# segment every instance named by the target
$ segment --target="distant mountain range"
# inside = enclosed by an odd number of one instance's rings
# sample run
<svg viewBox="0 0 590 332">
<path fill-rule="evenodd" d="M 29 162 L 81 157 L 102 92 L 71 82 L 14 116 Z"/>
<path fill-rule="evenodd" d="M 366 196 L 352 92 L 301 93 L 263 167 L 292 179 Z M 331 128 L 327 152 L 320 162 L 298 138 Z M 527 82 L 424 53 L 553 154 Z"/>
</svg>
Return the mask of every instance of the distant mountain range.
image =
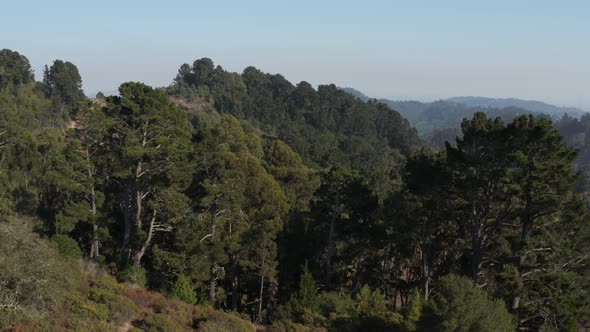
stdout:
<svg viewBox="0 0 590 332">
<path fill-rule="evenodd" d="M 483 112 L 492 117 L 500 117 L 506 122 L 510 121 L 515 117 L 523 114 L 548 115 L 555 119 L 560 119 L 565 113 L 576 118 L 587 112 L 577 108 L 557 106 L 538 101 L 530 101 L 512 98 L 507 99 L 480 97 L 455 97 L 433 102 L 403 101 L 398 101 L 387 99 L 377 99 L 398 112 L 409 121 L 411 125 L 417 129 L 420 136 L 425 140 L 427 144 L 438 145 L 446 139 L 452 140 L 459 132 L 460 124 L 464 118 L 471 118 L 475 112 Z M 372 99 L 363 93 L 355 89 L 347 87 L 340 89 L 364 101 Z"/>
<path fill-rule="evenodd" d="M 552 116 L 557 115 L 560 117 L 566 113 L 571 116 L 579 117 L 586 112 L 578 108 L 570 107 L 563 107 L 545 103 L 540 101 L 516 99 L 517 98 L 492 98 L 484 97 L 462 96 L 460 97 L 452 97 L 445 100 L 448 101 L 462 104 L 470 106 L 490 108 L 497 108 L 516 107 L 539 113 L 547 114 Z"/>
</svg>

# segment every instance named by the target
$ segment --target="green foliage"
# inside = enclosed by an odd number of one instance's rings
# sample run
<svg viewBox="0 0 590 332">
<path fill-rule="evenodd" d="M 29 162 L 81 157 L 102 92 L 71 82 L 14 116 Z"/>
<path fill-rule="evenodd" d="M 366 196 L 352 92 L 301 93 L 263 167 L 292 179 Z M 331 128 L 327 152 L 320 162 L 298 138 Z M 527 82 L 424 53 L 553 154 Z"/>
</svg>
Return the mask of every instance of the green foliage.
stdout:
<svg viewBox="0 0 590 332">
<path fill-rule="evenodd" d="M 56 243 L 58 247 L 60 254 L 71 257 L 75 258 L 79 258 L 83 255 L 80 248 L 75 240 L 65 235 L 58 234 L 52 237 L 52 241 Z"/>
<path fill-rule="evenodd" d="M 191 327 L 184 326 L 177 322 L 174 317 L 157 313 L 149 312 L 144 315 L 141 321 L 137 322 L 137 327 L 144 331 L 155 332 L 185 332 L 192 331 Z"/>
<path fill-rule="evenodd" d="M 121 287 L 114 278 L 108 277 L 97 279 L 92 281 L 90 285 L 90 289 L 88 293 L 88 299 L 99 304 L 103 304 L 108 310 L 108 321 L 117 325 L 119 325 L 123 323 L 134 316 L 137 309 L 136 305 L 128 298 L 120 294 L 121 292 Z"/>
<path fill-rule="evenodd" d="M 86 297 L 78 291 L 74 291 L 67 295 L 65 302 L 65 307 L 69 314 L 76 317 L 80 317 L 85 318 L 89 320 L 99 320 L 106 321 L 109 314 L 107 305 L 99 305 L 95 303 L 91 300 Z"/>
<path fill-rule="evenodd" d="M 357 311 L 357 306 L 355 302 L 350 295 L 344 293 L 334 292 L 324 292 L 319 294 L 319 312 L 325 317 L 327 317 L 332 320 L 341 317 L 352 317 L 356 315 Z"/>
<path fill-rule="evenodd" d="M 475 113 L 483 113 L 490 118 L 500 117 L 504 122 L 508 122 L 524 114 L 529 114 L 540 115 L 540 112 L 534 112 L 518 107 L 499 107 L 496 105 L 490 105 L 486 107 L 474 105 L 467 105 L 460 102 L 455 102 L 447 100 L 440 100 L 428 103 L 413 101 L 396 101 L 384 99 L 378 100 L 400 113 L 418 132 L 421 138 L 424 138 L 428 146 L 433 147 L 444 147 L 446 141 L 453 143 L 456 137 L 461 137 L 461 124 L 464 119 L 472 118 Z"/>
<path fill-rule="evenodd" d="M 307 82 L 293 85 L 283 77 L 248 67 L 240 74 L 229 72 L 205 58 L 182 66 L 172 87 L 156 89 L 134 81 L 120 85 L 120 95 L 84 102 L 79 73 L 73 64 L 57 60 L 45 72 L 44 83 L 34 82 L 28 59 L 13 51 L 0 51 L 0 214 L 9 221 L 0 223 L 0 323 L 23 330 L 74 330 L 109 331 L 132 318 L 135 326 L 147 331 L 216 330 L 252 330 L 253 326 L 237 317 L 249 317 L 280 330 L 380 331 L 437 329 L 446 330 L 570 330 L 581 327 L 590 316 L 589 283 L 590 224 L 586 207 L 587 176 L 577 177 L 572 165 L 584 170 L 587 116 L 575 121 L 566 117 L 556 125 L 567 137 L 563 140 L 548 118 L 523 116 L 507 124 L 480 113 L 463 122 L 461 134 L 451 129 L 432 134 L 431 141 L 439 146 L 454 135 L 461 137 L 441 151 L 417 150 L 417 132 L 396 112 L 376 100 L 361 101 L 328 84 L 315 89 Z M 429 116 L 432 126 L 469 116 L 472 109 L 436 103 L 418 111 Z M 78 283 L 81 248 L 103 266 L 85 269 L 89 282 Z M 187 303 L 138 288 L 137 284 L 168 291 Z M 101 267 L 136 286 L 117 284 Z M 35 231 L 51 242 L 36 236 L 26 215 L 36 216 Z M 212 307 L 232 309 L 237 316 L 218 312 Z M 470 275 L 478 289 L 470 281 L 451 275 Z M 571 144 L 583 151 L 578 160 Z M 307 260 L 309 264 L 299 277 L 300 268 Z M 192 306 L 199 301 L 214 307 Z M 504 305 L 514 313 L 514 324 Z"/>
<path fill-rule="evenodd" d="M 82 79 L 76 66 L 70 62 L 65 62 L 61 60 L 55 60 L 51 66 L 52 67 L 45 66 L 43 82 L 47 87 L 47 96 L 56 101 L 65 108 L 67 112 L 73 113 L 77 110 L 79 102 L 86 98 L 82 90 Z"/>
<path fill-rule="evenodd" d="M 173 297 L 191 304 L 193 304 L 197 301 L 196 293 L 189 279 L 182 274 L 180 274 L 172 288 L 171 293 Z"/>
<path fill-rule="evenodd" d="M 211 332 L 222 331 L 252 332 L 256 330 L 254 326 L 249 322 L 242 319 L 230 313 L 215 311 L 212 315 L 208 317 L 206 321 L 198 325 L 199 331 Z"/>
<path fill-rule="evenodd" d="M 382 244 L 384 230 L 378 218 L 378 200 L 374 193 L 361 175 L 344 167 L 335 166 L 322 175 L 322 184 L 315 193 L 307 217 L 315 222 L 310 222 L 305 235 L 308 255 L 312 257 L 310 268 L 314 271 L 322 271 L 324 276 L 322 280 L 327 291 L 333 290 L 335 285 L 343 285 L 353 280 L 357 290 L 363 284 L 372 282 L 373 270 L 380 254 L 379 249 Z M 365 262 L 362 268 L 354 263 L 360 260 Z"/>
<path fill-rule="evenodd" d="M 424 304 L 423 301 L 423 296 L 418 290 L 414 290 L 411 297 L 410 301 L 404 309 L 404 318 L 403 323 L 407 331 L 416 331 L 417 327 L 417 323 L 420 321 L 422 314 Z"/>
<path fill-rule="evenodd" d="M 357 304 L 357 309 L 359 316 L 364 317 L 373 317 L 371 316 L 381 317 L 385 315 L 387 311 L 387 304 L 382 294 L 378 289 L 372 290 L 365 284 L 360 290 L 356 298 Z"/>
<path fill-rule="evenodd" d="M 300 279 L 298 292 L 293 296 L 289 303 L 293 316 L 298 317 L 302 317 L 306 312 L 315 313 L 319 310 L 319 301 L 316 283 L 311 274 L 305 265 Z"/>
<path fill-rule="evenodd" d="M 157 233 L 169 230 L 182 220 L 188 200 L 181 191 L 189 185 L 191 173 L 187 161 L 190 154 L 190 128 L 185 114 L 173 105 L 163 91 L 154 89 L 144 84 L 131 82 L 122 84 L 119 89 L 120 96 L 110 96 L 104 109 L 105 115 L 111 118 L 112 123 L 105 138 L 104 147 L 112 156 L 108 175 L 111 180 L 111 193 L 115 194 L 120 201 L 130 201 L 134 204 L 122 204 L 118 206 L 123 226 L 122 246 L 131 252 L 131 261 L 135 267 L 139 267 L 143 257 L 155 240 Z"/>
<path fill-rule="evenodd" d="M 328 330 L 324 327 L 308 326 L 298 323 L 295 323 L 287 320 L 281 320 L 273 322 L 272 326 L 270 326 L 269 331 L 274 332 L 325 332 Z"/>
<path fill-rule="evenodd" d="M 23 217 L 3 219 L 0 222 L 0 281 L 0 327 L 4 328 L 19 320 L 37 319 L 42 318 L 50 312 L 57 309 L 70 289 L 76 287 L 80 274 L 75 261 L 71 260 L 60 255 L 56 245 L 40 238 L 37 234 L 32 232 L 32 221 Z"/>
<path fill-rule="evenodd" d="M 309 164 L 326 167 L 339 163 L 363 172 L 383 197 L 387 194 L 387 186 L 395 183 L 396 166 L 402 162 L 403 158 L 398 151 L 408 154 L 412 147 L 419 143 L 416 132 L 400 115 L 383 104 L 371 102 L 365 103 L 338 89 L 333 85 L 320 86 L 316 92 L 307 81 L 294 86 L 282 76 L 267 74 L 253 67 L 246 68 L 242 74 L 228 72 L 219 66 L 215 67 L 211 59 L 204 58 L 196 61 L 191 65 L 183 64 L 180 68 L 174 84 L 168 90 L 171 94 L 185 98 L 196 95 L 212 99 L 215 109 L 221 113 L 229 113 L 240 119 L 247 120 L 258 127 L 269 137 L 277 138 L 285 142 Z"/>
<path fill-rule="evenodd" d="M 119 272 L 118 276 L 121 281 L 126 282 L 137 285 L 141 287 L 145 286 L 147 283 L 147 274 L 145 269 L 140 267 L 131 266 L 127 266 L 127 267 L 123 269 Z"/>
<path fill-rule="evenodd" d="M 440 331 L 514 331 L 514 319 L 508 312 L 502 302 L 498 300 L 491 300 L 484 291 L 475 287 L 469 279 L 453 275 L 449 275 L 440 279 L 437 289 L 437 294 L 433 299 L 432 308 L 434 315 L 434 321 L 427 321 L 422 325 L 426 329 L 434 327 Z"/>
<path fill-rule="evenodd" d="M 0 52 L 0 90 L 3 90 L 9 87 L 15 87 L 28 84 L 34 81 L 33 71 L 27 58 L 17 52 L 6 49 L 2 49 Z"/>
</svg>

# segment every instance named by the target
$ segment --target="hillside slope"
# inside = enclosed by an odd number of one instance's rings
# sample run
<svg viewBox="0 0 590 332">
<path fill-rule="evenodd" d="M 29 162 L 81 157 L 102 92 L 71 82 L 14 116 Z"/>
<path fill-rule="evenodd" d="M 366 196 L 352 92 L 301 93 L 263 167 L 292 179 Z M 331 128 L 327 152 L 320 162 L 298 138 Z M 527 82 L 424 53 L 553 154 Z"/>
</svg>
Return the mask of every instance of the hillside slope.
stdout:
<svg viewBox="0 0 590 332">
<path fill-rule="evenodd" d="M 76 256 L 76 245 L 64 237 L 57 237 L 51 241 L 40 237 L 32 231 L 35 221 L 25 217 L 13 217 L 0 220 L 0 248 L 3 254 L 0 263 L 0 285 L 0 330 L 31 331 L 123 331 L 131 330 L 156 331 L 192 331 L 196 330 L 215 331 L 255 331 L 254 326 L 249 322 L 227 313 L 202 305 L 192 305 L 131 284 L 119 284 L 112 276 L 97 265 Z"/>
<path fill-rule="evenodd" d="M 242 74 L 225 71 L 221 66 L 215 66 L 211 60 L 204 58 L 196 61 L 191 65 L 186 64 L 181 67 L 174 83 L 167 91 L 180 106 L 203 104 L 203 100 L 208 101 L 212 109 L 221 114 L 228 113 L 262 132 L 265 137 L 277 138 L 285 142 L 304 159 L 307 164 L 314 167 L 327 168 L 337 164 L 360 171 L 368 178 L 372 185 L 381 187 L 380 194 L 385 194 L 385 188 L 399 177 L 398 169 L 412 150 L 421 144 L 417 132 L 403 116 L 384 104 L 375 101 L 365 102 L 356 98 L 332 85 L 322 85 L 315 89 L 306 81 L 293 85 L 281 75 L 265 73 L 253 67 L 246 68 Z"/>
<path fill-rule="evenodd" d="M 525 109 L 532 112 L 547 114 L 555 118 L 559 118 L 565 114 L 578 117 L 587 112 L 585 112 L 579 108 L 558 106 L 535 100 L 526 100 L 514 98 L 494 98 L 470 96 L 460 96 L 446 99 L 446 101 L 463 104 L 468 106 L 490 108 L 500 108 L 515 107 Z"/>
</svg>

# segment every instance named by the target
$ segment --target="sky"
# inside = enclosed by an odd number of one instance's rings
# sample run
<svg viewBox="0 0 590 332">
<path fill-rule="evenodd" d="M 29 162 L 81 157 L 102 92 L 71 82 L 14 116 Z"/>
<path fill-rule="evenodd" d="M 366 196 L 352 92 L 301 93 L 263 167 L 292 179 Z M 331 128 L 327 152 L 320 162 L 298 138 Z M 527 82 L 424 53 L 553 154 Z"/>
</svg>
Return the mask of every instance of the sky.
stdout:
<svg viewBox="0 0 590 332">
<path fill-rule="evenodd" d="M 192 1 L 109 0 L 93 1 L 54 1 L 0 0 L 0 48 L 9 48 L 27 56 L 35 70 L 37 80 L 42 80 L 42 67 L 56 59 L 71 61 L 79 68 L 87 94 L 114 90 L 124 81 L 139 81 L 156 86 L 169 85 L 181 64 L 207 56 L 227 70 L 239 72 L 251 65 L 270 73 L 280 73 L 295 84 L 304 80 L 315 85 L 333 83 L 339 86 L 355 88 L 372 97 L 427 101 L 457 96 L 510 97 L 539 100 L 565 106 L 580 107 L 590 111 L 590 1 L 501 0 L 485 1 L 432 0 L 382 1 L 363 0 L 231 1 L 226 0 Z"/>
</svg>

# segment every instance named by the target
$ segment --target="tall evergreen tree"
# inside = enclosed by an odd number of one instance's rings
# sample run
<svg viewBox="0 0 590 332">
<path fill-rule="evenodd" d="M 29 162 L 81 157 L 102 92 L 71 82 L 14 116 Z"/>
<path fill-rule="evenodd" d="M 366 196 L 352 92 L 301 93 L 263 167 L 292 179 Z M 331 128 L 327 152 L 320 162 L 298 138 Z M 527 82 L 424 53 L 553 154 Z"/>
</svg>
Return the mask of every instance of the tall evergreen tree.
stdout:
<svg viewBox="0 0 590 332">
<path fill-rule="evenodd" d="M 498 118 L 489 120 L 484 113 L 476 113 L 472 120 L 464 120 L 462 126 L 463 138 L 457 140 L 457 148 L 446 143 L 447 159 L 452 171 L 452 192 L 456 197 L 454 209 L 458 212 L 457 219 L 469 235 L 470 243 L 471 276 L 473 281 L 478 285 L 486 282 L 481 280 L 485 265 L 490 262 L 488 254 L 497 240 L 499 228 L 513 217 L 516 207 L 516 203 L 512 194 L 513 189 L 508 180 L 508 159 L 509 149 L 503 137 L 504 123 Z"/>
<path fill-rule="evenodd" d="M 119 193 L 119 207 L 123 217 L 123 233 L 122 246 L 134 266 L 139 267 L 143 256 L 154 240 L 156 233 L 170 230 L 183 214 L 186 207 L 182 206 L 186 201 L 182 193 L 190 178 L 187 160 L 191 151 L 189 126 L 184 113 L 171 104 L 166 95 L 161 91 L 140 83 L 123 83 L 119 89 L 120 96 L 109 97 L 107 101 L 106 114 L 113 119 L 114 124 L 110 130 L 109 144 L 117 162 L 111 178 Z"/>
<path fill-rule="evenodd" d="M 75 113 L 78 108 L 78 102 L 84 99 L 85 97 L 82 87 L 82 79 L 76 66 L 70 62 L 65 62 L 61 60 L 55 60 L 51 66 L 52 67 L 45 66 L 43 82 L 46 86 L 48 90 L 47 93 L 50 98 L 57 101 L 62 106 L 70 113 Z"/>
</svg>

